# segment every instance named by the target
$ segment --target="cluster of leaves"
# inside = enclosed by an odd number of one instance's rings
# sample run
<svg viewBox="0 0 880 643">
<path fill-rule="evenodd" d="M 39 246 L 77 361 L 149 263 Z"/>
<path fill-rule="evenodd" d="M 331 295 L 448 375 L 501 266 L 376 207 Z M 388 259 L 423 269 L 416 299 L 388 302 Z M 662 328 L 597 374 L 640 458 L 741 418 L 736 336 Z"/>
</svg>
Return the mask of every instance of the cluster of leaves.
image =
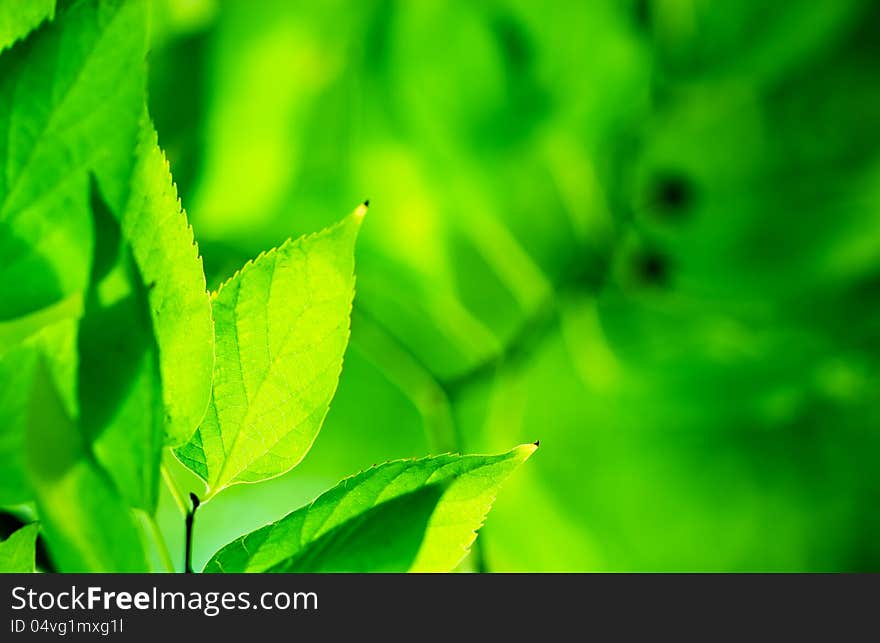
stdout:
<svg viewBox="0 0 880 643">
<path fill-rule="evenodd" d="M 690 0 L 561 0 L 549 6 L 526 0 L 419 2 L 384 0 L 306 5 L 279 0 L 244 3 L 202 0 L 200 12 L 167 11 L 151 77 L 151 107 L 198 231 L 209 283 L 217 284 L 246 257 L 289 234 L 317 228 L 366 190 L 378 205 L 359 241 L 357 296 L 350 352 L 324 436 L 295 481 L 269 483 L 277 494 L 308 494 L 309 480 L 331 479 L 385 456 L 419 454 L 426 446 L 463 440 L 468 450 L 492 452 L 540 434 L 544 450 L 498 502 L 480 542 L 493 570 L 877 569 L 880 524 L 871 508 L 878 491 L 880 307 L 876 293 L 880 268 L 877 169 L 880 165 L 877 4 L 863 0 L 818 0 L 808 3 Z M 241 487 L 215 504 L 248 508 L 256 498 Z M 296 222 L 287 215 L 291 199 L 299 205 Z M 228 185 L 248 185 L 231 200 Z"/>
<path fill-rule="evenodd" d="M 205 483 L 204 503 L 234 484 L 259 482 L 282 475 L 300 463 L 316 439 L 336 389 L 348 340 L 354 289 L 354 247 L 367 205 L 323 231 L 289 241 L 249 262 L 213 292 L 208 292 L 201 258 L 146 106 L 147 3 L 140 0 L 77 0 L 66 2 L 3 3 L 0 20 L 0 282 L 5 297 L 0 302 L 0 459 L 0 506 L 31 506 L 39 523 L 26 525 L 0 543 L 0 570 L 33 571 L 38 529 L 54 569 L 61 571 L 149 571 L 149 546 L 165 454 L 172 453 Z M 503 480 L 536 449 L 526 444 L 496 456 L 452 455 L 388 462 L 342 481 L 310 504 L 225 546 L 209 562 L 205 571 L 449 571 L 467 554 Z"/>
<path fill-rule="evenodd" d="M 350 472 L 393 457 L 448 450 L 493 453 L 541 435 L 543 454 L 514 478 L 480 537 L 481 553 L 493 570 L 811 570 L 876 569 L 880 563 L 876 510 L 880 408 L 880 265 L 878 7 L 868 0 L 714 3 L 707 0 L 603 0 L 541 4 L 524 0 L 421 2 L 152 0 L 148 106 L 198 237 L 208 285 L 214 291 L 249 258 L 289 237 L 326 227 L 366 193 L 378 204 L 358 237 L 358 291 L 345 367 L 320 439 L 294 473 L 255 485 L 232 485 L 201 511 L 195 558 L 206 560 L 223 544 L 298 505 Z M 55 356 L 46 363 L 71 417 L 76 417 L 75 360 L 79 340 L 55 322 L 78 316 L 86 300 L 60 294 L 86 292 L 92 253 L 90 216 L 68 182 L 55 196 L 86 228 L 64 218 L 53 236 L 33 227 L 3 238 L 12 255 L 38 243 L 40 255 L 3 278 L 1 307 L 28 309 L 20 294 L 37 283 L 47 308 L 0 323 L 2 352 L 27 340 Z M 53 11 L 52 0 L 0 2 L 0 41 L 6 51 Z M 234 473 L 249 450 L 238 438 L 231 459 L 180 444 L 180 454 L 215 486 Z M 92 148 L 97 200 L 116 213 L 118 195 L 113 146 Z M 4 485 L 26 480 L 22 430 L 9 429 L 1 441 Z M 156 515 L 170 543 L 178 534 L 180 518 L 166 492 Z M 200 438 L 236 430 L 236 416 L 222 407 Z M 80 146 L 76 135 L 55 159 L 37 150 L 33 162 L 51 167 Z M 95 140 L 129 139 L 133 128 L 123 119 Z M 12 122 L 43 118 L 45 99 L 18 113 Z M 149 294 L 163 286 L 136 260 Z M 86 107 L 67 112 L 58 125 L 99 112 Z M 175 334 L 153 322 L 160 349 Z M 31 382 L 29 359 L 21 359 L 14 375 Z M 117 97 L 99 108 L 130 114 Z M 129 80 L 92 87 L 108 96 Z M 22 405 L 13 389 L 0 391 L 0 400 Z M 57 63 L 47 56 L 32 84 Z M 106 442 L 94 457 L 109 470 Z M 55 208 L 51 199 L 34 204 L 35 211 Z"/>
</svg>

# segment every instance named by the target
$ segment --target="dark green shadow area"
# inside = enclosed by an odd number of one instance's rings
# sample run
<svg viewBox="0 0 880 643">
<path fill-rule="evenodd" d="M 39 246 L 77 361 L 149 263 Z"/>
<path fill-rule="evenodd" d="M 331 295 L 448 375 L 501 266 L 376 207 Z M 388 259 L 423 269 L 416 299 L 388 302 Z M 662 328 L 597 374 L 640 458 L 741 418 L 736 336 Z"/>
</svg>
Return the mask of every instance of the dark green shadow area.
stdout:
<svg viewBox="0 0 880 643">
<path fill-rule="evenodd" d="M 311 543 L 296 556 L 269 569 L 268 573 L 325 573 L 406 572 L 413 564 L 420 548 L 431 516 L 445 490 L 447 485 L 437 484 L 427 486 L 385 502 L 335 527 Z"/>
</svg>

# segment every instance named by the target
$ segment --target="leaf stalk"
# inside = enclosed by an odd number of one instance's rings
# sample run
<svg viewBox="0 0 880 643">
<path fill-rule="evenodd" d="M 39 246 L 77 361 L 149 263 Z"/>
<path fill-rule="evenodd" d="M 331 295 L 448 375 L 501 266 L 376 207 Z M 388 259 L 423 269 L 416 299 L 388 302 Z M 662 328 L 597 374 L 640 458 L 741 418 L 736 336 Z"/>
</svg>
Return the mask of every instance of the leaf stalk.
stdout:
<svg viewBox="0 0 880 643">
<path fill-rule="evenodd" d="M 192 508 L 187 512 L 185 522 L 186 529 L 185 548 L 185 573 L 194 573 L 192 566 L 192 556 L 193 534 L 195 514 L 201 503 L 197 495 L 191 492 L 189 495 L 192 503 Z"/>
</svg>

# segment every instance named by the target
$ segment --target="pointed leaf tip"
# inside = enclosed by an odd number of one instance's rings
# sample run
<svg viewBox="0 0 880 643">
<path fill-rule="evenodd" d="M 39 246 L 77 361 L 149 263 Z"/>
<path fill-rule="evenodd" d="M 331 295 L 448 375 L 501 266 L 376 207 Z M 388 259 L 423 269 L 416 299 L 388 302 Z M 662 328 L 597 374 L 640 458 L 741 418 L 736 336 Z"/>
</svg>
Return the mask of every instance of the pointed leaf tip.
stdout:
<svg viewBox="0 0 880 643">
<path fill-rule="evenodd" d="M 512 453 L 516 454 L 516 459 L 522 462 L 524 462 L 529 459 L 534 452 L 539 448 L 539 440 L 534 443 L 530 443 L 517 446 L 512 451 Z"/>
<path fill-rule="evenodd" d="M 353 213 L 327 229 L 285 243 L 249 262 L 215 293 L 212 300 L 215 335 L 215 359 L 212 396 L 206 416 L 191 440 L 175 451 L 181 462 L 208 484 L 209 494 L 200 500 L 203 504 L 223 489 L 233 484 L 260 481 L 281 475 L 297 465 L 313 445 L 336 389 L 349 336 L 351 306 L 354 295 L 354 248 L 365 208 L 361 205 Z M 244 382 L 255 383 L 258 393 L 251 397 L 244 394 Z M 256 359 L 268 351 L 269 360 Z M 250 313 L 262 309 L 262 316 Z"/>
<path fill-rule="evenodd" d="M 493 455 L 445 455 L 420 459 L 392 461 L 345 479 L 310 503 L 279 520 L 237 539 L 217 552 L 204 568 L 206 572 L 240 573 L 244 572 L 343 571 L 448 572 L 456 568 L 471 547 L 503 483 L 536 448 L 533 444 L 525 444 L 505 453 Z M 382 526 L 375 531 L 368 527 L 373 524 Z M 388 520 L 395 520 L 394 527 L 388 528 Z"/>
</svg>

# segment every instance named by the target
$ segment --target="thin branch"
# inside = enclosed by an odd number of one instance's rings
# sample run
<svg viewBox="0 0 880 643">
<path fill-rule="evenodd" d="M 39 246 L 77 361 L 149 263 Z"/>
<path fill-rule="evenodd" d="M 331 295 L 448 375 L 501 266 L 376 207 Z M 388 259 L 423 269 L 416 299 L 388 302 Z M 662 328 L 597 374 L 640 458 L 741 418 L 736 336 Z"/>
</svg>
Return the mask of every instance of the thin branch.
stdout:
<svg viewBox="0 0 880 643">
<path fill-rule="evenodd" d="M 199 498 L 193 493 L 189 493 L 192 504 L 192 509 L 187 512 L 185 522 L 186 533 L 185 542 L 185 566 L 184 564 L 185 573 L 193 573 L 192 562 L 193 535 L 195 514 L 200 504 Z"/>
<path fill-rule="evenodd" d="M 492 376 L 502 367 L 523 363 L 540 345 L 557 320 L 557 310 L 554 298 L 550 298 L 537 308 L 531 317 L 527 318 L 510 341 L 505 344 L 501 350 L 491 357 L 458 375 L 442 380 L 440 384 L 450 398 L 454 399 L 465 389 Z"/>
<path fill-rule="evenodd" d="M 433 453 L 453 452 L 461 450 L 461 438 L 457 431 L 447 393 L 433 375 L 415 356 L 397 341 L 386 327 L 361 306 L 354 311 L 352 325 L 358 329 L 353 335 L 354 346 L 402 392 L 415 406 L 421 416 L 429 447 Z"/>
</svg>

